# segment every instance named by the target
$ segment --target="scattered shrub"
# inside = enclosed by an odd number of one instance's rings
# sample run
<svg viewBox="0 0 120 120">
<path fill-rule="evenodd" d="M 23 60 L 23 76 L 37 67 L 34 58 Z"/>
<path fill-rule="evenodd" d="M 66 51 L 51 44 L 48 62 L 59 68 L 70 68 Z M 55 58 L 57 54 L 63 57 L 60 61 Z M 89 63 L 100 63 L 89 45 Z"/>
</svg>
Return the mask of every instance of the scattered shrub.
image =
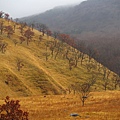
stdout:
<svg viewBox="0 0 120 120">
<path fill-rule="evenodd" d="M 10 100 L 9 96 L 7 96 L 5 100 L 5 104 L 1 105 L 0 106 L 0 120 L 28 120 L 28 112 L 24 112 L 24 111 L 20 109 L 20 105 L 19 102 L 21 101 L 17 100 Z"/>
</svg>

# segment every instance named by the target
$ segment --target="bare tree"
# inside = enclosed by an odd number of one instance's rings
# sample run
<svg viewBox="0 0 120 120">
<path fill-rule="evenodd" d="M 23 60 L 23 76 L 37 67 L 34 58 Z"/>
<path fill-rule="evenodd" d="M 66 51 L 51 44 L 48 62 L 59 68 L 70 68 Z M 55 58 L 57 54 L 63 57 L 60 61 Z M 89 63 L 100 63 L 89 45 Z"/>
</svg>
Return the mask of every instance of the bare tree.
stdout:
<svg viewBox="0 0 120 120">
<path fill-rule="evenodd" d="M 48 39 L 50 38 L 48 37 L 52 35 L 52 31 L 48 29 L 46 31 Z"/>
<path fill-rule="evenodd" d="M 13 29 L 15 33 L 16 27 L 16 23 L 13 23 Z"/>
<path fill-rule="evenodd" d="M 51 44 L 49 49 L 50 49 L 52 57 L 53 57 L 55 48 L 54 42 L 53 44 Z"/>
<path fill-rule="evenodd" d="M 6 79 L 5 82 L 8 86 L 11 81 L 12 83 L 12 75 L 6 75 Z"/>
<path fill-rule="evenodd" d="M 0 22 L 0 32 L 2 35 L 4 28 L 4 22 L 2 22 L 4 21 Z"/>
<path fill-rule="evenodd" d="M 103 86 L 105 91 L 106 91 L 109 84 L 109 80 L 107 79 L 103 79 L 103 81 L 102 86 Z"/>
<path fill-rule="evenodd" d="M 54 41 L 55 40 L 58 38 L 59 34 L 59 32 L 53 32 Z"/>
<path fill-rule="evenodd" d="M 18 59 L 17 60 L 17 69 L 19 72 L 24 65 L 22 62 L 22 60 Z"/>
<path fill-rule="evenodd" d="M 25 40 L 26 39 L 22 36 L 19 37 L 20 43 L 21 45 Z"/>
<path fill-rule="evenodd" d="M 69 68 L 71 71 L 74 66 L 75 68 L 75 60 L 72 58 L 68 58 L 69 64 Z"/>
<path fill-rule="evenodd" d="M 43 55 L 45 56 L 47 62 L 49 56 L 51 55 L 46 51 Z"/>
<path fill-rule="evenodd" d="M 29 26 L 31 26 L 32 30 L 33 31 L 35 24 L 33 23 Z"/>
<path fill-rule="evenodd" d="M 85 102 L 89 96 L 90 92 L 90 87 L 91 87 L 89 83 L 83 83 L 82 85 L 78 85 L 77 89 L 79 96 L 80 94 L 81 103 L 82 101 L 82 106 L 86 105 L 85 104 Z"/>
<path fill-rule="evenodd" d="M 105 79 L 107 74 L 107 68 L 104 66 L 102 66 L 103 74 L 103 79 Z"/>
<path fill-rule="evenodd" d="M 75 88 L 77 91 L 80 97 L 82 104 L 83 107 L 85 103 L 85 102 L 88 98 L 90 95 L 91 90 L 91 86 L 93 86 L 96 82 L 97 76 L 95 74 L 91 74 L 93 75 L 86 81 L 87 82 L 82 84 L 78 83 L 76 84 L 76 88 Z"/>
<path fill-rule="evenodd" d="M 116 73 L 114 76 L 113 74 L 113 79 L 114 87 L 116 90 L 118 85 L 120 89 L 120 78 Z"/>
<path fill-rule="evenodd" d="M 88 55 L 89 62 L 91 62 L 92 58 L 95 58 L 97 55 L 97 50 L 94 49 L 90 47 L 89 46 L 86 50 Z"/>
<path fill-rule="evenodd" d="M 15 45 L 15 47 L 18 43 L 19 42 L 15 39 L 13 39 L 13 41 Z"/>
<path fill-rule="evenodd" d="M 58 55 L 61 51 L 61 49 L 62 47 L 60 42 L 59 41 L 56 45 L 55 50 L 55 53 L 56 51 L 54 59 L 56 59 Z"/>
<path fill-rule="evenodd" d="M 96 67 L 93 63 L 87 63 L 86 66 L 89 73 L 93 68 L 93 70 L 97 68 Z"/>
<path fill-rule="evenodd" d="M 69 87 L 69 91 L 71 94 L 72 90 L 74 95 L 76 94 L 76 84 L 71 84 Z"/>
<path fill-rule="evenodd" d="M 6 51 L 6 49 L 8 45 L 8 43 L 4 42 L 0 42 L 0 51 L 3 53 L 7 52 Z"/>
<path fill-rule="evenodd" d="M 38 27 L 39 31 L 43 33 L 41 34 L 44 36 L 46 31 L 48 28 L 45 24 L 39 24 Z"/>
<path fill-rule="evenodd" d="M 31 31 L 29 27 L 25 32 L 24 35 L 27 39 L 27 46 L 34 35 L 34 32 Z"/>
<path fill-rule="evenodd" d="M 8 25 L 10 26 L 5 26 L 4 32 L 5 31 L 7 33 L 7 37 L 10 38 L 11 36 L 12 34 L 13 36 L 14 31 L 12 27 L 13 26 Z"/>
</svg>

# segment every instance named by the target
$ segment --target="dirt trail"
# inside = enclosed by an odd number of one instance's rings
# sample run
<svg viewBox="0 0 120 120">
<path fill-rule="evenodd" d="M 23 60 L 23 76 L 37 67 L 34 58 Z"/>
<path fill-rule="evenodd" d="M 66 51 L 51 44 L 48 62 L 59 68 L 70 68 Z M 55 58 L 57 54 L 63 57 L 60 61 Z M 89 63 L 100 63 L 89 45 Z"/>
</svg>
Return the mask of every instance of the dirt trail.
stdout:
<svg viewBox="0 0 120 120">
<path fill-rule="evenodd" d="M 50 72 L 49 72 L 44 68 L 41 66 L 40 66 L 38 61 L 41 61 L 37 58 L 34 57 L 36 56 L 30 55 L 31 56 L 27 55 L 28 56 L 31 58 L 33 64 L 33 60 L 34 62 L 35 67 L 36 66 L 43 71 L 44 71 L 45 75 L 46 74 L 51 78 L 53 79 L 49 79 L 49 80 L 54 87 L 58 90 L 61 88 L 64 90 L 66 89 L 64 88 L 63 87 L 57 80 L 56 82 L 56 79 L 52 76 L 51 76 Z M 28 53 L 27 52 L 27 54 L 28 54 Z M 30 53 L 29 52 L 29 54 L 30 54 Z"/>
<path fill-rule="evenodd" d="M 31 95 L 36 95 L 36 92 L 33 88 L 32 90 L 30 86 L 29 88 L 29 83 L 27 82 L 26 84 L 25 80 L 26 81 L 22 75 L 19 75 L 15 73 L 12 69 L 9 68 L 12 68 L 7 66 L 9 65 L 5 65 L 7 69 L 10 69 L 8 70 L 12 72 L 10 73 L 12 73 L 20 79 L 20 80 L 23 84 L 23 86 L 24 86 L 33 94 Z"/>
</svg>

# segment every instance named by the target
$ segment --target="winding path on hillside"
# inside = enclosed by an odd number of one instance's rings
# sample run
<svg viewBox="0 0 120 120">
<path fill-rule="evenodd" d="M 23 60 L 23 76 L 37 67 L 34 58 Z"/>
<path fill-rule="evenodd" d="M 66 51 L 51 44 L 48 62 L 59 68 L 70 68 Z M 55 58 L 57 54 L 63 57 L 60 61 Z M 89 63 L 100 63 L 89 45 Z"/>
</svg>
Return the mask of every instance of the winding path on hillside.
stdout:
<svg viewBox="0 0 120 120">
<path fill-rule="evenodd" d="M 52 75 L 51 77 L 51 73 L 48 71 L 42 66 L 41 67 L 39 61 L 40 63 L 40 59 L 39 59 L 30 53 L 25 53 L 27 54 L 25 55 L 30 57 L 29 61 L 31 58 L 32 64 L 34 60 L 34 65 L 44 72 L 46 75 L 47 73 L 48 78 L 49 77 L 53 79 L 49 79 L 49 80 L 54 87 L 58 90 L 60 90 L 61 87 L 64 91 L 65 89 Z"/>
</svg>

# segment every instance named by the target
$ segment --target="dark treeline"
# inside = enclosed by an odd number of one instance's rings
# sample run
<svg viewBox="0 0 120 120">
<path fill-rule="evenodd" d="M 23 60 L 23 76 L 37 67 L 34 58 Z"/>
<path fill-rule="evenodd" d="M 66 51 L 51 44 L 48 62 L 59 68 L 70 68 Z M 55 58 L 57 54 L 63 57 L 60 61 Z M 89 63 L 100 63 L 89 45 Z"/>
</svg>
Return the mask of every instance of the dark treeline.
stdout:
<svg viewBox="0 0 120 120">
<path fill-rule="evenodd" d="M 94 58 L 99 62 L 108 68 L 116 73 L 120 76 L 120 46 L 119 48 L 120 42 L 120 35 L 118 34 L 117 34 L 113 36 L 112 35 L 108 36 L 101 37 L 99 36 L 95 37 L 93 36 L 87 40 L 77 40 L 78 49 L 83 52 Z"/>
</svg>

